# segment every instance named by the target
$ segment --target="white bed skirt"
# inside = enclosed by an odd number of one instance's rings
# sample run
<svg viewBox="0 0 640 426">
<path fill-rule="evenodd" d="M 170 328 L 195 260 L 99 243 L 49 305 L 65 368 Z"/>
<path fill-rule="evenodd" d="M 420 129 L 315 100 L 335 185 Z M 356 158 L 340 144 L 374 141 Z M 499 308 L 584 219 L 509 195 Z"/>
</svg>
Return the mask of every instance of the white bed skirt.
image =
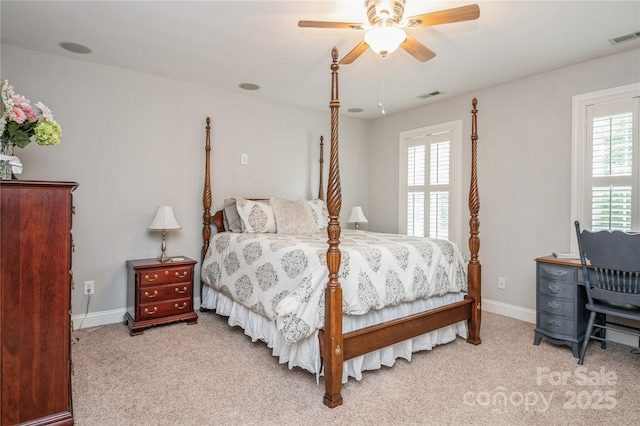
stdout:
<svg viewBox="0 0 640 426">
<path fill-rule="evenodd" d="M 253 341 L 262 340 L 272 349 L 272 355 L 278 357 L 280 363 L 287 363 L 289 368 L 300 367 L 318 376 L 322 374 L 318 335 L 318 331 L 307 338 L 293 344 L 287 344 L 276 328 L 275 323 L 254 312 L 213 289 L 207 285 L 203 285 L 201 306 L 207 309 L 214 309 L 217 314 L 228 317 L 228 323 L 232 326 L 240 326 Z M 362 371 L 380 369 L 382 365 L 391 367 L 397 358 L 403 358 L 410 361 L 412 353 L 431 349 L 435 346 L 453 341 L 457 335 L 467 338 L 467 325 L 465 320 L 461 322 L 427 333 L 344 362 L 342 382 L 346 383 L 350 376 L 358 380 L 362 379 Z M 367 315 L 343 317 L 343 333 L 347 332 L 393 319 L 432 309 L 462 300 L 465 293 L 453 293 L 389 307 L 382 310 L 370 311 Z"/>
</svg>

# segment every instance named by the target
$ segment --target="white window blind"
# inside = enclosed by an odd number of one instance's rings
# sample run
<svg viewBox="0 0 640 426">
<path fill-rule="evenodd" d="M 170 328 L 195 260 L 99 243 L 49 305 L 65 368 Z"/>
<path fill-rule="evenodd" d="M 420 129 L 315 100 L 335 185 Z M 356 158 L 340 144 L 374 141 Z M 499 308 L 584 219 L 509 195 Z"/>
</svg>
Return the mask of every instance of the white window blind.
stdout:
<svg viewBox="0 0 640 426">
<path fill-rule="evenodd" d="M 400 231 L 409 235 L 452 240 L 457 237 L 457 225 L 459 206 L 459 179 L 455 178 L 459 171 L 459 161 L 454 154 L 459 151 L 461 122 L 454 122 L 401 133 L 400 180 Z"/>
</svg>

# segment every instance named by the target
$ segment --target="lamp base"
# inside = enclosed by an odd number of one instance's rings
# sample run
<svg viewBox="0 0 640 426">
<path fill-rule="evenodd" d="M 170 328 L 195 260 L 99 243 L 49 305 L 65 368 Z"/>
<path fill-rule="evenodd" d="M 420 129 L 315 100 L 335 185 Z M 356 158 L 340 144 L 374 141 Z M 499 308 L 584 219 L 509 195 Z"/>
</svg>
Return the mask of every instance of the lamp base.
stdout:
<svg viewBox="0 0 640 426">
<path fill-rule="evenodd" d="M 172 260 L 171 258 L 166 256 L 165 252 L 163 251 L 157 258 L 156 256 L 156 260 L 161 263 L 166 263 L 173 262 L 173 258 Z"/>
</svg>

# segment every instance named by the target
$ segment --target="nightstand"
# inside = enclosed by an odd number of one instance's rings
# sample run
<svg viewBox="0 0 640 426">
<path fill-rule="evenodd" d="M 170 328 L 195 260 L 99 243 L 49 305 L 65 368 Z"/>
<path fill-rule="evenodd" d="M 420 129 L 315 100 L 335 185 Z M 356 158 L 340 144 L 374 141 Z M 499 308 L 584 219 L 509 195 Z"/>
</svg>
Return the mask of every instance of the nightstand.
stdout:
<svg viewBox="0 0 640 426">
<path fill-rule="evenodd" d="M 161 263 L 155 259 L 142 259 L 126 261 L 128 272 L 127 306 L 128 311 L 125 315 L 124 322 L 130 328 L 130 336 L 142 334 L 145 328 L 181 321 L 187 321 L 187 324 L 196 324 L 198 318 L 193 309 L 193 295 L 194 265 L 198 262 L 183 256 L 173 257 L 174 262 Z"/>
</svg>

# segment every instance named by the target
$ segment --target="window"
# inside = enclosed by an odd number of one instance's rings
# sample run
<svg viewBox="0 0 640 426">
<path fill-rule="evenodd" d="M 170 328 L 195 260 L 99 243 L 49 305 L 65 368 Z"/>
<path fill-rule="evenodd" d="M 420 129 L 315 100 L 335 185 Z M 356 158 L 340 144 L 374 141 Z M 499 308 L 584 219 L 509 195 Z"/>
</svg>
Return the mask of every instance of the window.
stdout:
<svg viewBox="0 0 640 426">
<path fill-rule="evenodd" d="M 640 166 L 639 115 L 640 83 L 614 89 L 577 96 L 573 99 L 574 129 L 572 155 L 572 216 L 581 222 L 582 228 L 595 231 L 604 230 L 640 231 Z M 577 243 L 572 238 L 572 250 L 577 252 Z"/>
<path fill-rule="evenodd" d="M 421 236 L 456 241 L 459 235 L 460 189 L 460 140 L 462 121 L 456 121 L 403 132 L 400 135 L 400 201 L 399 228 L 401 233 L 413 236 Z"/>
</svg>

